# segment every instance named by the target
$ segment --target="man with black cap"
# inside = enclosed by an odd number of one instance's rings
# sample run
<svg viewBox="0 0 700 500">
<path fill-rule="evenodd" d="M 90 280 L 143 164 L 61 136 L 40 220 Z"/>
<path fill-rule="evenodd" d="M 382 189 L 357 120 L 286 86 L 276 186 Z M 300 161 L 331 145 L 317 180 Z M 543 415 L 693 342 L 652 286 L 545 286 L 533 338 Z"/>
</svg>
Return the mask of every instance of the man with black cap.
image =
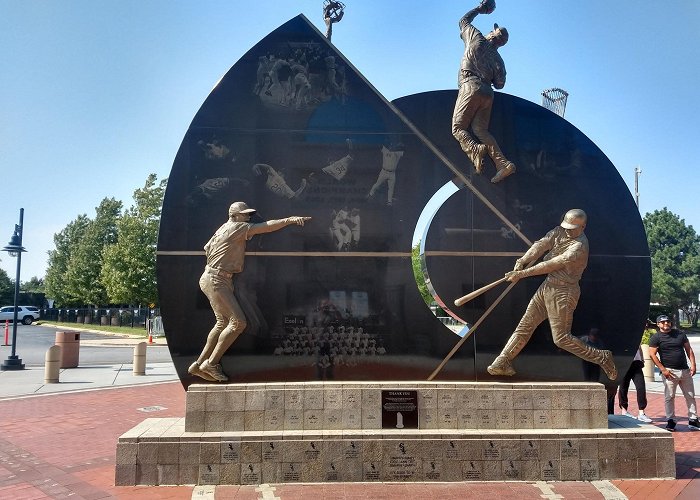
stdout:
<svg viewBox="0 0 700 500">
<path fill-rule="evenodd" d="M 676 389 L 679 385 L 688 407 L 688 427 L 694 430 L 700 430 L 694 391 L 693 377 L 696 372 L 695 356 L 685 333 L 673 328 L 671 320 L 667 315 L 659 315 L 656 320 L 658 331 L 649 340 L 649 350 L 651 359 L 661 372 L 664 384 L 665 415 L 667 419 L 666 429 L 673 432 L 676 426 L 675 413 L 675 397 Z"/>
<path fill-rule="evenodd" d="M 266 221 L 261 223 L 250 223 L 250 216 L 257 211 L 251 208 L 244 202 L 239 201 L 232 204 L 228 210 L 229 220 L 218 229 L 204 247 L 207 259 L 205 270 L 199 281 L 200 287 L 209 300 L 217 321 L 208 335 L 204 349 L 198 358 L 188 369 L 188 373 L 210 381 L 224 382 L 229 379 L 224 373 L 220 364 L 220 359 L 246 327 L 245 316 L 234 295 L 233 276 L 243 271 L 246 242 L 257 234 L 273 232 L 292 224 L 303 226 L 310 217 L 290 217 L 283 219 Z"/>
<path fill-rule="evenodd" d="M 488 130 L 494 95 L 493 88 L 503 89 L 506 79 L 506 72 L 503 60 L 497 50 L 507 43 L 509 36 L 506 29 L 495 24 L 493 30 L 485 36 L 471 24 L 478 14 L 491 14 L 495 9 L 495 0 L 482 0 L 479 6 L 469 11 L 459 21 L 460 35 L 465 45 L 465 50 L 461 62 L 458 78 L 459 91 L 452 118 L 452 133 L 473 164 L 477 173 L 482 173 L 484 157 L 488 154 L 494 163 L 497 171 L 491 182 L 496 184 L 516 171 L 516 165 L 504 156 L 497 142 Z M 470 127 L 478 142 L 469 131 Z"/>
<path fill-rule="evenodd" d="M 598 349 L 587 344 L 571 334 L 573 316 L 580 294 L 579 281 L 587 265 L 589 250 L 588 241 L 584 233 L 587 221 L 587 214 L 582 209 L 572 209 L 567 211 L 560 225 L 551 230 L 541 239 L 535 242 L 521 258 L 517 259 L 513 270 L 505 274 L 507 280 L 513 282 L 525 277 L 547 274 L 546 278 L 532 298 L 521 320 L 500 354 L 486 370 L 492 375 L 500 375 L 511 376 L 516 374 L 511 362 L 525 346 L 539 324 L 548 318 L 555 345 L 589 362 L 599 365 L 611 381 L 617 379 L 617 371 L 611 351 Z M 543 261 L 527 268 L 526 266 L 544 255 Z"/>
</svg>

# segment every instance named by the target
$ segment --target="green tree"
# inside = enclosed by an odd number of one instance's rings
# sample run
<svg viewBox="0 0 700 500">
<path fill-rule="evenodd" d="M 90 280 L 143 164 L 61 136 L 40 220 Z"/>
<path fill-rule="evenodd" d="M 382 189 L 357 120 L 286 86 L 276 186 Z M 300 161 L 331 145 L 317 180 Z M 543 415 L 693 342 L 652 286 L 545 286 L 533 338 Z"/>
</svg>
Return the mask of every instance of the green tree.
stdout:
<svg viewBox="0 0 700 500">
<path fill-rule="evenodd" d="M 421 295 L 427 306 L 430 306 L 434 300 L 428 289 L 422 269 L 420 251 L 420 242 L 412 247 L 412 266 L 415 280 Z"/>
<path fill-rule="evenodd" d="M 85 230 L 83 237 L 79 240 L 78 245 L 71 255 L 67 271 L 65 276 L 67 292 L 70 298 L 78 303 L 92 305 L 107 305 L 107 293 L 99 278 L 101 273 L 103 262 L 103 253 L 105 246 L 117 242 L 117 222 L 121 214 L 122 202 L 112 198 L 104 198 L 96 209 L 95 219 L 90 221 Z"/>
<path fill-rule="evenodd" d="M 0 268 L 0 306 L 2 306 L 13 303 L 14 295 L 14 283 L 9 277 L 6 271 Z"/>
<path fill-rule="evenodd" d="M 24 292 L 37 293 L 41 293 L 45 292 L 45 284 L 43 278 L 38 278 L 37 276 L 33 276 L 29 281 L 23 282 L 21 284 L 21 290 Z"/>
<path fill-rule="evenodd" d="M 116 242 L 105 247 L 104 262 L 100 277 L 111 303 L 138 304 L 158 303 L 156 276 L 156 250 L 162 202 L 167 181 L 165 178 L 158 183 L 156 174 L 150 174 L 143 188 L 135 190 L 133 196 L 134 204 L 119 220 L 117 224 L 118 238 Z"/>
<path fill-rule="evenodd" d="M 645 215 L 643 222 L 647 235 L 652 263 L 652 301 L 657 302 L 669 307 L 671 313 L 676 317 L 678 309 L 692 311 L 697 305 L 698 295 L 700 291 L 700 239 L 692 226 L 686 226 L 685 221 L 665 208 Z M 695 326 L 697 326 L 697 316 L 695 316 Z"/>
<path fill-rule="evenodd" d="M 72 255 L 77 248 L 91 221 L 86 214 L 82 214 L 72 221 L 61 231 L 53 236 L 55 249 L 48 252 L 48 260 L 45 281 L 45 292 L 47 297 L 55 300 L 56 305 L 65 306 L 79 305 L 83 303 L 76 297 L 72 296 L 69 292 L 65 278 L 67 274 Z"/>
</svg>

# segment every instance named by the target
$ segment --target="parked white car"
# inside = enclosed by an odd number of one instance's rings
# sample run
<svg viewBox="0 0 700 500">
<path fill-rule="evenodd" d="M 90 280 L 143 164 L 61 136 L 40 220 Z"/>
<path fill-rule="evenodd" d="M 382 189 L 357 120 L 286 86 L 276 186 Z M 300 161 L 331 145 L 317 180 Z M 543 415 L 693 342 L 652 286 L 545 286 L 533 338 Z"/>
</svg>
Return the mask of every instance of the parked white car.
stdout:
<svg viewBox="0 0 700 500">
<path fill-rule="evenodd" d="M 18 306 L 17 317 L 19 321 L 26 325 L 31 325 L 33 321 L 37 320 L 40 316 L 40 312 L 38 308 L 33 306 Z M 1 308 L 0 309 L 0 322 L 10 321 L 11 323 L 14 319 L 14 306 L 6 306 Z"/>
</svg>

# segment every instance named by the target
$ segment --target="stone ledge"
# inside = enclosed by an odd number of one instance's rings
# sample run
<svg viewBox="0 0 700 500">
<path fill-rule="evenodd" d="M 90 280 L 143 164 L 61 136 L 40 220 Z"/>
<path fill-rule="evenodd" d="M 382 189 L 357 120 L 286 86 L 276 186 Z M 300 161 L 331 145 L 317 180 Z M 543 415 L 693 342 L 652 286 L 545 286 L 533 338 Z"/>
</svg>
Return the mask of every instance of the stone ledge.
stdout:
<svg viewBox="0 0 700 500">
<path fill-rule="evenodd" d="M 357 481 L 419 481 L 588 480 L 634 478 L 672 478 L 675 474 L 673 439 L 669 433 L 650 425 L 618 422 L 622 418 L 611 418 L 607 430 L 571 429 L 565 432 L 532 430 L 493 431 L 487 436 L 477 430 L 404 430 L 324 431 L 195 433 L 182 431 L 182 419 L 149 419 L 138 426 L 138 437 L 133 429 L 118 439 L 116 485 L 151 484 L 246 484 L 294 482 Z"/>
<path fill-rule="evenodd" d="M 313 430 L 332 429 L 378 429 L 382 427 L 382 413 L 381 398 L 382 390 L 416 390 L 419 420 L 418 425 L 421 429 L 479 429 L 484 430 L 522 428 L 542 429 L 603 428 L 607 426 L 606 395 L 603 385 L 595 383 L 538 383 L 412 382 L 400 381 L 365 384 L 358 382 L 320 382 L 221 384 L 194 384 L 188 388 L 186 408 L 186 429 L 193 432 Z"/>
</svg>

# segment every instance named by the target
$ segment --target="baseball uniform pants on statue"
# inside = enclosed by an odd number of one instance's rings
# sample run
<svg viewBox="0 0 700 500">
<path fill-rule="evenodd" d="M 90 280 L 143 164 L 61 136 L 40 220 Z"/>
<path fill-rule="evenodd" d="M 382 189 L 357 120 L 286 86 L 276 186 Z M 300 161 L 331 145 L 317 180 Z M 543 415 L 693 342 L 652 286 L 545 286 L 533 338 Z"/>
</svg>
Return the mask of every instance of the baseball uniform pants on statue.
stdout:
<svg viewBox="0 0 700 500">
<path fill-rule="evenodd" d="M 493 92 L 488 84 L 482 83 L 480 78 L 473 76 L 461 76 L 458 96 L 453 114 L 452 125 L 452 133 L 475 165 L 478 171 L 482 170 L 477 157 L 479 150 L 478 144 L 471 136 L 468 131 L 470 127 L 475 135 L 482 144 L 486 146 L 486 151 L 493 161 L 498 171 L 507 167 L 510 163 L 504 156 L 497 142 L 489 131 L 489 127 L 493 100 Z"/>
<path fill-rule="evenodd" d="M 587 361 L 601 365 L 604 361 L 604 351 L 589 346 L 579 339 L 571 335 L 571 327 L 574 313 L 580 294 L 580 287 L 576 284 L 554 284 L 552 279 L 548 278 L 542 284 L 532 298 L 520 322 L 501 353 L 508 361 L 512 361 L 527 343 L 539 324 L 548 318 L 555 345 Z"/>
<path fill-rule="evenodd" d="M 220 271 L 207 269 L 202 275 L 199 282 L 201 289 L 209 300 L 217 322 L 208 335 L 203 354 L 207 357 L 214 353 L 212 364 L 217 363 L 221 357 L 244 329 L 246 325 L 245 315 L 234 295 L 233 281 L 231 275 Z"/>
</svg>

